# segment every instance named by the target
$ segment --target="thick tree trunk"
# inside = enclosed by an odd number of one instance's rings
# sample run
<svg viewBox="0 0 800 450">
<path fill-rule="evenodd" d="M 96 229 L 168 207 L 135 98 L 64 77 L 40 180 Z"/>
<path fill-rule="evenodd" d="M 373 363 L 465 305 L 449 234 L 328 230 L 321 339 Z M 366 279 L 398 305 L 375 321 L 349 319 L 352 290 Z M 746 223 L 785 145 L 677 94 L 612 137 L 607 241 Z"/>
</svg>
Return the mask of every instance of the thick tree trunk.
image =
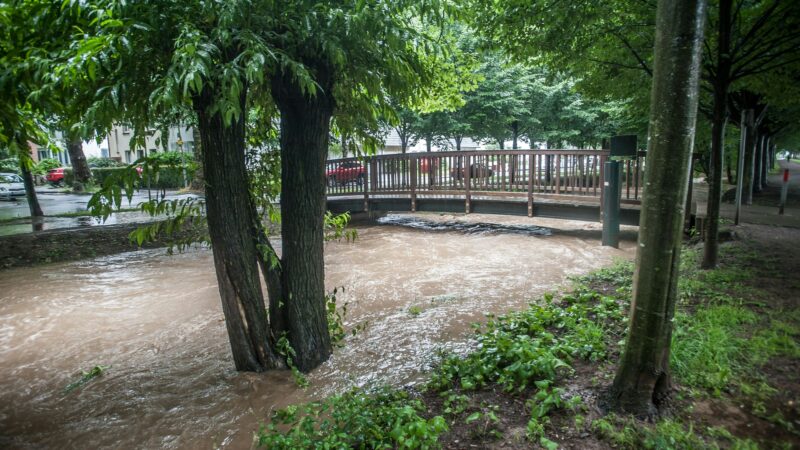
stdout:
<svg viewBox="0 0 800 450">
<path fill-rule="evenodd" d="M 243 113 L 230 124 L 225 124 L 221 112 L 212 112 L 209 107 L 214 103 L 215 93 L 208 84 L 194 100 L 194 106 L 197 113 L 205 169 L 207 219 L 220 295 L 236 369 L 242 371 L 262 371 L 282 366 L 282 361 L 272 347 L 264 300 L 260 282 L 258 262 L 259 254 L 257 247 L 259 227 L 255 208 L 250 196 L 245 161 L 245 122 Z M 240 97 L 240 108 L 245 109 L 246 87 Z"/>
<path fill-rule="evenodd" d="M 727 119 L 727 102 L 731 64 L 729 52 L 731 32 L 731 10 L 732 0 L 720 0 L 718 12 L 719 36 L 716 77 L 714 81 L 714 100 L 712 122 L 712 134 L 711 157 L 709 170 L 710 180 L 705 224 L 706 228 L 703 260 L 700 266 L 705 269 L 711 269 L 717 266 L 719 241 L 718 237 L 720 209 L 722 190 L 722 178 L 725 138 L 725 127 Z M 728 169 L 730 179 L 730 165 Z"/>
<path fill-rule="evenodd" d="M 44 216 L 43 212 L 39 203 L 37 194 L 35 190 L 35 185 L 31 171 L 24 157 L 20 157 L 20 168 L 26 193 L 26 197 L 28 202 L 31 217 L 40 217 Z"/>
<path fill-rule="evenodd" d="M 205 181 L 203 165 L 203 152 L 202 139 L 199 131 L 199 127 L 195 126 L 193 128 L 193 141 L 194 143 L 193 154 L 196 165 L 196 169 L 189 188 L 194 191 L 205 191 Z"/>
<path fill-rule="evenodd" d="M 330 92 L 332 83 L 324 70 L 319 70 L 315 79 L 321 86 L 313 97 L 304 94 L 290 74 L 276 74 L 272 80 L 272 92 L 281 114 L 280 130 L 282 187 L 281 198 L 282 224 L 282 258 L 284 306 L 289 341 L 296 354 L 294 362 L 301 371 L 309 371 L 328 359 L 333 349 L 328 331 L 325 300 L 323 246 L 323 218 L 326 206 L 325 195 L 325 161 L 328 145 L 330 123 L 334 107 Z"/>
<path fill-rule="evenodd" d="M 76 186 L 76 190 L 82 190 L 82 188 L 91 178 L 91 173 L 82 146 L 82 141 L 81 137 L 69 132 L 67 142 L 67 150 L 70 158 L 73 171 L 74 181 L 81 184 L 81 186 Z"/>
<path fill-rule="evenodd" d="M 685 202 L 697 111 L 699 68 L 706 4 L 705 0 L 658 0 L 656 24 L 655 58 L 649 130 L 648 170 L 645 176 L 646 189 L 643 198 L 630 318 L 630 329 L 621 361 L 607 399 L 609 407 L 642 417 L 656 416 L 670 390 L 669 358 L 672 324 L 677 296 L 677 285 Z"/>
</svg>

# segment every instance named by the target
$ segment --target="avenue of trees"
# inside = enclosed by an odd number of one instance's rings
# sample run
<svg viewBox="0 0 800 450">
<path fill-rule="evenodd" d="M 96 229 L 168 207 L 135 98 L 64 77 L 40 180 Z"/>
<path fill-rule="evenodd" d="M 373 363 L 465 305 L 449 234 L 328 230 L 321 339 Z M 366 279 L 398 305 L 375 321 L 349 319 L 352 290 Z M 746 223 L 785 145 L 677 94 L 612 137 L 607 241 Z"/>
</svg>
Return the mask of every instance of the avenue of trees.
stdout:
<svg viewBox="0 0 800 450">
<path fill-rule="evenodd" d="M 761 137 L 767 138 L 771 144 L 790 145 L 797 140 L 799 115 L 794 101 L 800 64 L 800 9 L 790 0 L 769 0 L 761 2 L 742 0 L 711 0 L 709 5 L 703 46 L 699 127 L 697 152 L 702 154 L 710 186 L 706 224 L 707 228 L 703 268 L 713 268 L 717 262 L 719 216 L 725 144 L 725 128 L 739 127 L 743 110 L 753 109 L 757 117 L 766 107 L 766 118 L 757 127 L 749 127 L 745 159 L 745 194 L 760 189 L 759 183 L 750 183 L 750 174 L 763 158 L 756 158 Z M 561 2 L 549 0 L 532 0 L 521 6 L 479 1 L 476 16 L 481 33 L 498 43 L 522 61 L 536 61 L 574 76 L 584 94 L 625 100 L 628 112 L 640 118 L 646 117 L 650 104 L 649 89 L 653 75 L 653 43 L 656 29 L 655 10 L 650 3 L 631 0 Z"/>
<path fill-rule="evenodd" d="M 323 246 L 325 238 L 325 163 L 333 135 L 345 153 L 373 149 L 382 130 L 392 126 L 401 137 L 403 151 L 422 138 L 431 144 L 453 140 L 457 151 L 466 137 L 516 149 L 521 141 L 600 147 L 603 138 L 624 132 L 648 133 L 648 167 L 641 221 L 629 338 L 608 400 L 610 407 L 643 416 L 655 416 L 670 387 L 668 364 L 684 209 L 692 149 L 706 154 L 711 188 L 704 268 L 715 266 L 726 129 L 737 125 L 742 111 L 752 110 L 764 120 L 747 128 L 747 169 L 750 179 L 764 173 L 768 144 L 796 138 L 798 110 L 782 96 L 796 90 L 800 56 L 800 17 L 789 1 L 714 0 L 659 1 L 658 7 L 632 0 L 562 2 L 542 0 L 500 2 L 476 0 L 463 9 L 456 2 L 407 0 L 271 1 L 267 0 L 73 1 L 18 0 L 0 4 L 0 147 L 18 158 L 30 195 L 31 215 L 36 215 L 27 141 L 46 142 L 48 126 L 66 131 L 75 164 L 83 165 L 78 142 L 104 133 L 115 123 L 129 123 L 140 140 L 152 124 L 184 121 L 196 124 L 205 195 L 202 202 L 235 369 L 259 372 L 293 365 L 306 372 L 324 362 L 332 352 L 325 303 Z M 262 223 L 262 208 L 279 196 L 281 205 L 281 257 L 276 253 Z M 93 201 L 108 209 L 120 206 L 124 194 L 130 195 L 136 170 L 131 167 L 122 187 L 107 183 Z M 255 176 L 248 155 L 253 149 L 272 148 L 258 162 L 261 172 Z M 458 30 L 468 22 L 486 42 L 475 42 Z M 708 131 L 709 147 L 696 145 L 704 138 L 696 129 Z M 88 179 L 88 168 L 76 168 L 76 179 Z M 185 211 L 197 212 L 198 204 L 184 203 Z"/>
</svg>

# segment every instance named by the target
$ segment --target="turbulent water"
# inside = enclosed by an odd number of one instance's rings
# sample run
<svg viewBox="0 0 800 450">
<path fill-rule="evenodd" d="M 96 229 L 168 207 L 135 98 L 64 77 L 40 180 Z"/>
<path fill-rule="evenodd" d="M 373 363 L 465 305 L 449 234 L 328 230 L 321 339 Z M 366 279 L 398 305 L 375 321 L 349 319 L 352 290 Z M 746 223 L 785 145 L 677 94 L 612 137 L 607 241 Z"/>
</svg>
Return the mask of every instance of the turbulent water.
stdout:
<svg viewBox="0 0 800 450">
<path fill-rule="evenodd" d="M 0 447 L 5 448 L 159 448 L 251 448 L 253 433 L 273 409 L 362 385 L 383 384 L 403 385 L 416 382 L 435 359 L 435 349 L 466 350 L 470 345 L 470 324 L 484 319 L 484 315 L 519 308 L 566 280 L 566 276 L 587 271 L 618 257 L 631 257 L 634 243 L 624 243 L 622 251 L 599 246 L 599 225 L 560 221 L 543 224 L 580 232 L 573 235 L 533 235 L 515 230 L 542 224 L 523 218 L 507 220 L 491 232 L 424 231 L 393 225 L 359 226 L 356 243 L 329 243 L 326 249 L 326 287 L 345 287 L 337 296 L 339 305 L 347 304 L 346 326 L 364 328 L 308 377 L 311 387 L 299 390 L 285 371 L 262 374 L 236 373 L 232 367 L 210 250 L 197 249 L 171 257 L 156 249 L 84 261 L 0 272 Z M 110 366 L 105 374 L 68 393 L 66 387 L 95 365 Z M 427 216 L 428 223 L 459 222 L 451 217 Z"/>
</svg>

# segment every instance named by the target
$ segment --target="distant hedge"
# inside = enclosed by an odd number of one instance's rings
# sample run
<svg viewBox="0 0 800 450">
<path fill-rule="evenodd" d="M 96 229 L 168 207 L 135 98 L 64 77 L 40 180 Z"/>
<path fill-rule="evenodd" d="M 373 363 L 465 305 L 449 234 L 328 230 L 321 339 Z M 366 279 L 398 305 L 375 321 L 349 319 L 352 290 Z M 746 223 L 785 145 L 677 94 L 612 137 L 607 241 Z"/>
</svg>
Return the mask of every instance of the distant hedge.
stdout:
<svg viewBox="0 0 800 450">
<path fill-rule="evenodd" d="M 166 189 L 178 189 L 184 187 L 183 172 L 183 168 L 185 167 L 186 171 L 187 182 L 191 182 L 194 176 L 194 167 L 187 165 L 182 167 L 162 167 L 159 171 L 157 177 L 148 180 L 148 174 L 142 174 L 139 188 Z M 105 168 L 95 168 L 91 169 L 92 175 L 92 181 L 96 184 L 100 185 L 110 176 L 124 172 L 128 167 L 109 167 Z M 70 185 L 73 183 L 74 179 L 73 173 L 70 167 L 65 170 L 65 184 Z"/>
</svg>

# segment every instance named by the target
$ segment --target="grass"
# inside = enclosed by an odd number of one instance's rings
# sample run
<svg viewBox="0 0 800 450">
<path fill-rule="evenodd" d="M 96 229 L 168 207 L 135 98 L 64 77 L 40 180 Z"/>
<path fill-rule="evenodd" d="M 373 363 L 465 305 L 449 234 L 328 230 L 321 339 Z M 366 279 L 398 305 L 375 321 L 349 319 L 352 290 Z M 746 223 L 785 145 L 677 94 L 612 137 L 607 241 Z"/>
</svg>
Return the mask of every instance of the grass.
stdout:
<svg viewBox="0 0 800 450">
<path fill-rule="evenodd" d="M 760 255 L 740 245 L 726 244 L 722 249 L 722 267 L 711 271 L 697 271 L 698 251 L 689 247 L 683 254 L 679 304 L 675 320 L 670 365 L 677 388 L 674 416 L 651 425 L 625 416 L 595 414 L 598 394 L 609 384 L 624 341 L 632 289 L 633 264 L 625 261 L 572 280 L 572 289 L 559 295 L 547 294 L 526 309 L 491 318 L 476 330 L 477 349 L 466 355 L 444 355 L 418 400 L 401 391 L 388 389 L 376 394 L 359 390 L 321 402 L 280 412 L 258 434 L 258 443 L 269 448 L 353 448 L 429 448 L 461 438 L 459 446 L 486 446 L 500 440 L 511 448 L 525 448 L 535 445 L 552 450 L 567 440 L 580 447 L 588 439 L 605 446 L 630 449 L 717 448 L 753 449 L 791 446 L 785 436 L 799 436 L 791 421 L 774 404 L 777 392 L 764 367 L 776 357 L 800 360 L 800 311 L 774 311 L 764 306 L 768 294 L 748 284 Z M 781 427 L 783 435 L 762 441 L 732 434 L 743 431 L 704 424 L 691 414 L 694 401 L 726 402 Z M 497 407 L 503 401 L 524 401 L 524 436 L 512 439 L 504 435 L 514 430 L 518 412 Z M 590 385 L 578 373 L 578 366 L 592 370 Z M 589 389 L 597 392 L 586 398 L 581 396 Z M 349 435 L 348 429 L 369 430 Z M 397 418 L 387 419 L 390 410 Z M 287 413 L 292 420 L 280 420 Z"/>
</svg>

